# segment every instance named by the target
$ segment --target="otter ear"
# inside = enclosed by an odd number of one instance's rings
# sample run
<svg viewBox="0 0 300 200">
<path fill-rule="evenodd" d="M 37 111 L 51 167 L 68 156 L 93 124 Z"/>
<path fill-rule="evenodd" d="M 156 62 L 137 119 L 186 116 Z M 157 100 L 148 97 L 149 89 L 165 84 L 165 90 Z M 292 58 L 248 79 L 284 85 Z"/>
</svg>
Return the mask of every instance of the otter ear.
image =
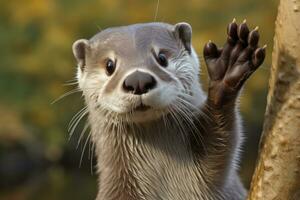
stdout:
<svg viewBox="0 0 300 200">
<path fill-rule="evenodd" d="M 89 41 L 85 39 L 80 39 L 76 41 L 75 41 L 72 46 L 73 53 L 77 61 L 79 67 L 83 70 L 85 66 L 86 62 L 86 54 L 87 50 L 89 47 Z"/>
<path fill-rule="evenodd" d="M 191 44 L 192 30 L 191 25 L 187 24 L 189 23 L 182 22 L 181 23 L 177 23 L 175 26 L 174 31 L 176 35 L 176 37 L 180 39 L 183 44 L 185 48 L 189 53 L 190 55 L 191 51 Z"/>
</svg>

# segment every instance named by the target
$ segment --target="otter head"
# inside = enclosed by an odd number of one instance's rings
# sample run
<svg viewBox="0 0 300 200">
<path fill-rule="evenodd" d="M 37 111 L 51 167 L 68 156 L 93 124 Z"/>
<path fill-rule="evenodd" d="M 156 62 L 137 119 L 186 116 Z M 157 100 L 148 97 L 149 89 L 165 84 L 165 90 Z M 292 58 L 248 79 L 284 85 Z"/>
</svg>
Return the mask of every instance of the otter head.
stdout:
<svg viewBox="0 0 300 200">
<path fill-rule="evenodd" d="M 83 39 L 77 40 L 73 45 L 73 52 L 78 63 L 78 72 L 77 76 L 80 89 L 82 90 L 91 112 L 111 114 L 118 118 L 122 118 L 132 122 L 141 122 L 156 119 L 162 116 L 178 109 L 186 108 L 197 105 L 199 93 L 201 93 L 198 81 L 199 67 L 199 63 L 196 55 L 191 45 L 191 37 L 192 33 L 191 26 L 186 23 L 179 23 L 173 26 L 168 24 L 160 23 L 147 23 L 106 29 L 97 34 L 89 40 Z"/>
</svg>

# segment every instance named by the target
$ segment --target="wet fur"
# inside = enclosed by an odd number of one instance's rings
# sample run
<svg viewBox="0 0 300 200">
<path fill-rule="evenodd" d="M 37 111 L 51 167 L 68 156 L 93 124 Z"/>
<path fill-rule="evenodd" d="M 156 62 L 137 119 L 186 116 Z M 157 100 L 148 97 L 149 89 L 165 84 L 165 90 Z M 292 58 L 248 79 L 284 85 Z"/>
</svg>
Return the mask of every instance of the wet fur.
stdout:
<svg viewBox="0 0 300 200">
<path fill-rule="evenodd" d="M 121 123 L 107 127 L 107 123 L 92 126 L 93 132 L 93 140 L 96 145 L 99 160 L 98 164 L 100 187 L 97 199 L 179 199 L 177 200 L 186 199 L 243 199 L 245 195 L 245 191 L 240 182 L 236 172 L 236 162 L 230 160 L 236 159 L 240 136 L 238 130 L 228 136 L 224 136 L 220 134 L 218 138 L 211 138 L 209 134 L 198 136 L 199 132 L 207 128 L 205 123 L 201 122 L 195 123 L 195 127 L 204 127 L 197 130 L 179 114 L 177 114 L 178 119 L 168 115 L 162 120 L 157 120 L 141 125 Z M 208 116 L 202 115 L 202 119 L 209 123 L 209 113 L 206 113 Z M 226 129 L 219 128 L 220 133 L 226 133 Z M 98 116 L 92 116 L 93 119 L 98 122 L 103 120 L 95 120 Z M 106 130 L 100 133 L 96 130 Z M 224 146 L 231 142 L 231 146 Z M 196 113 L 194 117 L 198 117 Z"/>
<path fill-rule="evenodd" d="M 86 100 L 89 113 L 89 123 L 91 127 L 92 141 L 95 145 L 98 163 L 99 185 L 97 200 L 138 200 L 142 199 L 153 200 L 199 200 L 240 200 L 245 199 L 246 191 L 242 185 L 237 174 L 237 168 L 239 160 L 239 151 L 242 140 L 241 120 L 237 109 L 235 97 L 227 101 L 220 101 L 222 106 L 213 102 L 219 102 L 218 82 L 208 90 L 215 92 L 205 95 L 198 81 L 199 69 L 199 63 L 195 51 L 189 45 L 189 27 L 184 24 L 183 30 L 167 24 L 154 23 L 150 24 L 135 25 L 118 29 L 110 29 L 95 36 L 89 41 L 85 40 L 77 42 L 73 45 L 73 50 L 79 64 L 78 71 L 78 81 Z M 159 88 L 142 97 L 135 95 L 125 95 L 120 90 L 120 85 L 126 76 L 137 69 L 151 74 L 160 81 Z M 109 45 L 115 45 L 119 43 L 128 45 L 111 46 L 111 49 L 117 49 L 127 63 L 120 66 L 113 76 L 108 78 L 98 62 L 98 56 L 104 54 L 98 46 L 104 39 L 111 40 L 116 37 Z M 169 68 L 163 69 L 155 63 L 153 59 L 148 56 L 147 49 L 152 38 L 154 43 L 158 40 L 173 51 Z M 143 103 L 153 106 L 152 110 L 140 113 L 133 112 L 136 105 L 143 97 Z M 211 58 L 211 53 L 214 49 L 209 44 L 206 48 L 206 56 Z M 133 30 L 137 31 L 132 36 L 125 36 Z M 83 52 L 88 55 L 83 58 L 82 53 Z M 225 87 L 222 91 L 226 91 Z"/>
</svg>

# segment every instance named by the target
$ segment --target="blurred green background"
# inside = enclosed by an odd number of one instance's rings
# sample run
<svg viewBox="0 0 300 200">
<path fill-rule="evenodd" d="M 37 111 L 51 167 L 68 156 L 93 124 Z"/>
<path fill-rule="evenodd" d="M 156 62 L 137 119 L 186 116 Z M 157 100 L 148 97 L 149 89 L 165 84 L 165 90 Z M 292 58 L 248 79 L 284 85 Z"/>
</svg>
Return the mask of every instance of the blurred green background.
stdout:
<svg viewBox="0 0 300 200">
<path fill-rule="evenodd" d="M 0 199 L 9 200 L 91 199 L 95 198 L 97 181 L 91 165 L 95 163 L 94 159 L 90 159 L 89 151 L 90 147 L 86 148 L 81 167 L 79 165 L 83 144 L 76 150 L 76 145 L 84 123 L 80 123 L 72 139 L 68 142 L 68 133 L 67 126 L 73 115 L 83 107 L 83 100 L 80 93 L 73 94 L 52 105 L 51 102 L 63 94 L 77 87 L 62 85 L 75 77 L 75 61 L 71 52 L 71 45 L 78 38 L 89 38 L 101 29 L 108 27 L 153 21 L 156 14 L 157 0 L 109 0 L 105 1 L 83 0 L 14 0 L 6 1 L 2 0 L 0 8 L 0 138 Z M 267 91 L 275 19 L 277 10 L 277 1 L 265 0 L 229 0 L 225 1 L 215 0 L 191 0 L 187 1 L 173 0 L 160 0 L 157 16 L 157 21 L 172 23 L 183 21 L 189 22 L 193 28 L 193 44 L 200 57 L 202 63 L 202 47 L 209 39 L 220 45 L 224 42 L 227 24 L 235 17 L 239 23 L 245 18 L 253 29 L 257 24 L 260 28 L 262 44 L 268 45 L 266 62 L 248 82 L 241 98 L 241 111 L 243 116 L 246 135 L 246 141 L 243 151 L 243 161 L 241 165 L 241 177 L 248 188 L 256 157 L 259 137 L 262 127 Z M 206 69 L 202 66 L 201 80 L 206 83 Z"/>
</svg>

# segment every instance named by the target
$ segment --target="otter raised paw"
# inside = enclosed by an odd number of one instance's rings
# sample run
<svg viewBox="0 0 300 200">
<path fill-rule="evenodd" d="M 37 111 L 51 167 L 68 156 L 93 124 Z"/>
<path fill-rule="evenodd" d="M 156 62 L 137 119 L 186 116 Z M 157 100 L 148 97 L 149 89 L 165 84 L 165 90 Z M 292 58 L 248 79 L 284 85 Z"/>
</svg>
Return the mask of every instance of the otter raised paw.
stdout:
<svg viewBox="0 0 300 200">
<path fill-rule="evenodd" d="M 259 47 L 258 44 L 259 38 L 258 27 L 251 31 L 250 32 L 245 20 L 238 26 L 234 19 L 233 22 L 228 25 L 227 33 L 228 35 L 226 43 L 222 49 L 218 49 L 214 43 L 210 42 L 207 43 L 204 48 L 204 55 L 210 79 L 208 97 L 209 102 L 214 106 L 220 107 L 221 106 L 231 102 L 235 99 L 240 89 L 249 76 L 261 65 L 265 57 L 265 47 Z"/>
</svg>

